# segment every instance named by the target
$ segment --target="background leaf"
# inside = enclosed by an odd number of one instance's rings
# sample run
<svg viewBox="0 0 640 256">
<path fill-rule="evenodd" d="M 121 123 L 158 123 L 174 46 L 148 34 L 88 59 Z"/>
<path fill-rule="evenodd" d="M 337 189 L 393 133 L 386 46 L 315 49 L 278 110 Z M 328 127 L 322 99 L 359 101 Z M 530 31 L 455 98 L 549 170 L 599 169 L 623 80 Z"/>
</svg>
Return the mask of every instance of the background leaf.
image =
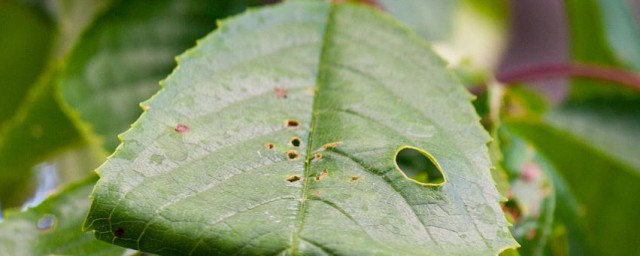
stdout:
<svg viewBox="0 0 640 256">
<path fill-rule="evenodd" d="M 44 13 L 38 11 L 38 9 L 26 3 L 14 0 L 0 1 L 0 30 L 3 34 L 0 38 L 0 48 L 3 52 L 0 56 L 0 77 L 2 77 L 2 85 L 0 89 L 0 126 L 15 113 L 21 102 L 26 96 L 29 89 L 36 80 L 40 72 L 45 68 L 52 43 L 54 34 L 54 26 Z"/>
<path fill-rule="evenodd" d="M 194 41 L 215 27 L 215 19 L 225 16 L 239 8 L 238 1 L 210 1 L 206 0 L 184 1 L 162 0 L 163 1 L 138 0 L 134 1 L 117 1 L 111 9 L 96 21 L 95 25 L 84 34 L 69 60 L 64 73 L 61 78 L 60 93 L 68 111 L 82 131 L 85 139 L 91 143 L 97 153 L 104 156 L 118 145 L 117 134 L 127 129 L 141 112 L 137 104 L 152 95 L 159 88 L 157 83 L 174 68 L 174 57 L 192 45 Z"/>
<path fill-rule="evenodd" d="M 56 30 L 51 42 L 31 42 L 31 44 L 50 45 L 51 51 L 48 60 L 41 60 L 47 64 L 40 74 L 33 74 L 33 85 L 24 87 L 29 89 L 24 99 L 19 97 L 2 102 L 11 102 L 17 99 L 22 101 L 15 105 L 16 110 L 9 120 L 0 127 L 0 202 L 3 208 L 17 206 L 23 203 L 33 189 L 32 175 L 34 166 L 52 158 L 73 146 L 78 146 L 82 143 L 76 129 L 65 114 L 61 110 L 55 97 L 55 88 L 56 78 L 60 70 L 61 63 L 72 47 L 81 31 L 88 26 L 93 16 L 103 8 L 108 5 L 108 1 L 93 1 L 60 0 L 47 2 L 55 6 L 47 7 L 40 6 L 41 15 L 45 16 L 45 10 L 51 11 L 51 23 L 55 23 Z M 24 68 L 18 65 L 10 66 L 10 74 L 20 73 Z M 6 83 L 6 88 L 19 88 L 19 84 Z M 21 32 L 40 33 L 36 30 L 31 31 L 21 28 Z M 82 9 L 72 7 L 79 2 Z M 16 24 L 6 24 L 14 29 Z M 80 179 L 86 176 L 82 175 L 74 179 Z M 13 96 L 9 92 L 6 96 Z M 37 6 L 31 6 L 34 10 Z"/>
<path fill-rule="evenodd" d="M 36 208 L 32 208 L 24 212 L 9 212 L 3 222 L 0 223 L 0 254 L 6 255 L 122 255 L 126 249 L 103 242 L 94 239 L 90 233 L 81 233 L 82 219 L 90 204 L 88 197 L 97 178 L 95 175 L 83 181 L 73 185 L 56 195 L 51 197 Z"/>
<path fill-rule="evenodd" d="M 102 176 L 93 195 L 94 200 L 86 225 L 101 240 L 158 254 L 192 253 L 197 254 L 277 254 L 281 252 L 309 254 L 495 254 L 516 244 L 511 237 L 497 202 L 500 196 L 491 182 L 486 144 L 488 139 L 469 103 L 470 97 L 423 41 L 394 21 L 362 7 L 334 5 L 319 1 L 298 1 L 256 11 L 231 19 L 180 58 L 179 67 L 164 83 L 164 89 L 143 106 L 148 109 L 130 131 L 122 135 L 124 143 L 98 171 Z M 444 173 L 448 182 L 441 186 L 424 186 L 406 178 L 396 166 L 395 153 L 407 145 L 430 153 Z"/>
</svg>

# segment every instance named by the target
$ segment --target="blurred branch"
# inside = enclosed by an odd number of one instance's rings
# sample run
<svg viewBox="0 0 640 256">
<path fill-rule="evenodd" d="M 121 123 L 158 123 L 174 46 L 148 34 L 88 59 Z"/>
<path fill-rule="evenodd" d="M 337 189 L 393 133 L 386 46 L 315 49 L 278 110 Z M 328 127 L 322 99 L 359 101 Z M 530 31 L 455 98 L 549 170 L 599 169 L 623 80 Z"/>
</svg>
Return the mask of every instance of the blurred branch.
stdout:
<svg viewBox="0 0 640 256">
<path fill-rule="evenodd" d="M 629 71 L 617 68 L 591 64 L 579 63 L 549 63 L 500 74 L 495 78 L 506 86 L 544 79 L 569 77 L 590 79 L 617 84 L 640 92 L 640 75 Z M 473 86 L 469 89 L 472 93 L 477 95 L 483 93 L 486 89 L 486 85 Z"/>
</svg>

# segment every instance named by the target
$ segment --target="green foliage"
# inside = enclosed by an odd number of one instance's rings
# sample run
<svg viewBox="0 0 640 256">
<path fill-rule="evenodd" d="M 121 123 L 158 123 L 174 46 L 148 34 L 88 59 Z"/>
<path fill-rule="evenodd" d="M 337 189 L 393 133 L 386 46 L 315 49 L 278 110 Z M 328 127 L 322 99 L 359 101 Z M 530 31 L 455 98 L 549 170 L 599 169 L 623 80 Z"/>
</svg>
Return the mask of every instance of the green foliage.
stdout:
<svg viewBox="0 0 640 256">
<path fill-rule="evenodd" d="M 117 135 L 128 128 L 141 112 L 138 106 L 139 102 L 149 97 L 159 89 L 157 83 L 174 67 L 174 56 L 193 44 L 194 40 L 202 36 L 215 27 L 215 18 L 227 14 L 231 1 L 227 2 L 199 0 L 193 1 L 149 1 L 140 0 L 136 1 L 118 1 L 85 33 L 68 61 L 65 71 L 60 79 L 60 92 L 64 103 L 68 104 L 69 112 L 81 129 L 86 140 L 90 141 L 99 154 L 108 154 L 118 145 Z"/>
<path fill-rule="evenodd" d="M 93 194 L 94 200 L 85 228 L 94 230 L 98 239 L 153 253 L 239 254 L 395 254 L 495 254 L 516 244 L 509 235 L 506 222 L 497 204 L 499 197 L 491 182 L 488 170 L 490 166 L 485 144 L 489 138 L 477 122 L 467 94 L 420 39 L 392 20 L 366 8 L 317 2 L 294 2 L 254 12 L 223 22 L 220 28 L 179 59 L 179 67 L 164 83 L 164 90 L 142 105 L 148 109 L 130 131 L 122 135 L 123 143 L 112 157 L 98 170 L 101 178 Z M 435 160 L 447 182 L 430 181 L 426 184 L 405 177 L 394 161 L 397 151 L 409 145 Z"/>
<path fill-rule="evenodd" d="M 215 22 L 252 6 L 276 2 L 269 0 L 47 0 L 0 0 L 0 206 L 0 255 L 116 255 L 141 253 L 124 247 L 165 255 L 204 254 L 457 255 L 635 255 L 640 249 L 634 234 L 639 227 L 640 183 L 640 26 L 628 0 L 564 0 L 570 43 L 570 63 L 538 67 L 532 77 L 550 75 L 582 76 L 570 78 L 569 95 L 553 104 L 536 92 L 513 84 L 502 85 L 491 77 L 509 77 L 497 72 L 512 20 L 521 25 L 514 1 L 498 0 L 291 0 L 273 7 L 258 8 L 219 23 Z M 46 182 L 34 184 L 44 165 L 53 167 L 62 180 L 51 196 L 35 208 L 28 208 L 36 184 L 41 195 Z M 472 108 L 468 94 L 453 73 L 478 96 Z M 219 25 L 192 49 L 174 59 Z M 529 84 L 528 79 L 515 76 L 510 80 Z M 626 77 L 625 88 L 614 82 Z M 487 84 L 485 92 L 476 84 Z"/>
<path fill-rule="evenodd" d="M 2 77 L 2 83 L 7 85 L 0 88 L 0 126 L 15 113 L 21 101 L 25 98 L 30 87 L 35 81 L 39 73 L 44 69 L 52 42 L 53 32 L 53 26 L 35 8 L 19 1 L 10 0 L 0 3 L 0 30 L 2 34 L 0 38 L 0 48 L 3 52 L 0 56 L 0 77 Z M 31 30 L 32 33 L 23 33 L 23 30 Z"/>
<path fill-rule="evenodd" d="M 51 196 L 45 203 L 24 212 L 8 212 L 6 218 L 0 225 L 0 255 L 120 255 L 124 252 L 124 248 L 111 245 L 107 243 L 95 240 L 91 234 L 79 232 L 85 212 L 89 209 L 90 202 L 88 196 L 97 178 L 95 175 L 71 186 L 58 194 Z"/>
</svg>

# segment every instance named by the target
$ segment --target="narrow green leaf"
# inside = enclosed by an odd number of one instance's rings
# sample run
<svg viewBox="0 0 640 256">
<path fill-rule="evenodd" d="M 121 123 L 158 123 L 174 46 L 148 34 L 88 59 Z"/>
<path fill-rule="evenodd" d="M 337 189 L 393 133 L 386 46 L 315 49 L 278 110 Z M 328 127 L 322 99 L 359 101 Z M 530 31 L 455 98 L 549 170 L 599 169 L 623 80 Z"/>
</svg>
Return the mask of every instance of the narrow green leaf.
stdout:
<svg viewBox="0 0 640 256">
<path fill-rule="evenodd" d="M 124 249 L 107 243 L 95 240 L 91 234 L 81 232 L 82 218 L 90 206 L 89 194 L 97 178 L 95 175 L 85 180 L 70 186 L 56 195 L 52 196 L 35 208 L 31 208 L 24 212 L 9 212 L 4 220 L 0 224 L 0 255 L 122 255 Z"/>
<path fill-rule="evenodd" d="M 56 78 L 60 70 L 60 64 L 83 29 L 87 27 L 93 16 L 105 6 L 107 1 L 83 1 L 78 5 L 79 0 L 59 0 L 50 2 L 57 5 L 51 8 L 60 16 L 55 19 L 57 26 L 57 32 L 53 43 L 54 47 L 45 70 L 38 75 L 34 75 L 38 80 L 31 86 L 12 117 L 0 128 L 0 202 L 3 208 L 17 206 L 23 203 L 28 195 L 33 166 L 52 157 L 67 148 L 80 143 L 80 137 L 74 126 L 68 118 L 62 111 L 55 96 L 55 88 Z M 29 59 L 30 52 L 26 50 L 17 53 L 23 59 Z M 19 73 L 20 65 L 12 66 L 12 73 Z M 28 33 L 39 33 L 35 30 Z M 16 27 L 14 23 L 10 27 Z"/>
<path fill-rule="evenodd" d="M 622 0 L 597 0 L 597 6 L 602 15 L 606 39 L 613 52 L 617 59 L 624 63 L 628 67 L 635 69 L 636 71 L 640 71 L 640 17 L 634 17 L 633 8 L 630 1 Z"/>
<path fill-rule="evenodd" d="M 122 135 L 123 143 L 99 170 L 101 178 L 93 194 L 94 199 L 85 227 L 94 231 L 98 239 L 152 253 L 213 255 L 240 254 L 315 254 L 494 255 L 507 248 L 516 246 L 498 203 L 499 195 L 492 183 L 489 171 L 491 165 L 486 146 L 489 138 L 480 125 L 469 101 L 471 97 L 421 39 L 395 21 L 368 8 L 349 5 L 333 5 L 323 1 L 293 1 L 271 8 L 256 10 L 222 23 L 220 28 L 179 58 L 179 66 L 165 82 L 165 88 L 142 106 L 148 109 L 129 131 Z M 405 147 L 414 147 L 444 174 L 444 182 L 422 183 L 407 177 L 396 165 L 396 152 Z"/>
<path fill-rule="evenodd" d="M 602 65 L 627 69 L 631 67 L 625 67 L 624 60 L 618 58 L 613 49 L 616 45 L 610 45 L 607 39 L 608 31 L 624 29 L 624 24 L 616 25 L 615 28 L 610 28 L 603 17 L 602 11 L 599 7 L 598 0 L 564 0 L 567 12 L 570 36 L 571 60 L 577 62 Z M 573 79 L 571 85 L 569 100 L 583 100 L 620 97 L 627 97 L 636 93 L 629 89 L 623 88 L 614 84 L 584 79 Z M 640 51 L 640 46 L 635 45 L 635 47 L 628 49 L 628 53 L 618 53 L 619 56 L 625 54 L 632 56 L 634 51 Z M 617 0 L 611 0 L 606 4 L 613 4 L 609 2 L 620 2 Z"/>
<path fill-rule="evenodd" d="M 14 0 L 0 1 L 0 48 L 2 52 L 0 56 L 0 75 L 2 79 L 0 87 L 0 126 L 14 115 L 30 88 L 46 65 L 54 34 L 54 27 L 51 21 L 42 13 L 35 8 L 26 3 Z"/>
<path fill-rule="evenodd" d="M 222 1 L 202 0 L 186 1 L 164 0 L 136 0 L 132 1 L 118 1 L 103 15 L 97 19 L 94 25 L 83 35 L 68 62 L 66 70 L 61 79 L 60 93 L 69 113 L 81 129 L 86 140 L 90 142 L 97 153 L 105 155 L 118 145 L 117 135 L 128 128 L 141 112 L 138 106 L 139 102 L 151 96 L 159 88 L 157 83 L 170 72 L 174 65 L 174 56 L 188 48 L 200 37 L 215 27 L 215 19 L 226 16 L 232 8 L 236 9 L 236 1 Z"/>
<path fill-rule="evenodd" d="M 3 128 L 0 132 L 0 202 L 4 208 L 21 205 L 26 197 L 33 166 L 58 153 L 63 149 L 80 143 L 80 138 L 77 132 L 65 114 L 60 110 L 57 102 L 53 97 L 54 93 L 51 76 L 54 70 L 50 70 L 40 78 L 41 80 L 32 90 L 30 95 L 16 115 Z"/>
</svg>

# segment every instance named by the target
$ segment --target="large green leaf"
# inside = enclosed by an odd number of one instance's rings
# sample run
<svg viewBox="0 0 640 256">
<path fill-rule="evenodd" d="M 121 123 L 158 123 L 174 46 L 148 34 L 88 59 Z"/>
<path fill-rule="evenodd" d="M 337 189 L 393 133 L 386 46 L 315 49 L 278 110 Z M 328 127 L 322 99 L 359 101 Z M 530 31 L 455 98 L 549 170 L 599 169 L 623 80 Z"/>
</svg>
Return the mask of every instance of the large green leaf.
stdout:
<svg viewBox="0 0 640 256">
<path fill-rule="evenodd" d="M 140 113 L 138 103 L 147 98 L 159 89 L 158 82 L 169 73 L 174 66 L 174 57 L 189 47 L 200 37 L 215 27 L 215 19 L 222 17 L 237 9 L 237 1 L 196 0 L 192 1 L 164 0 L 136 0 L 134 1 L 118 1 L 84 34 L 69 60 L 66 70 L 61 79 L 60 92 L 69 114 L 76 120 L 86 139 L 91 142 L 97 152 L 105 155 L 116 147 L 118 143 L 116 135 L 127 129 Z"/>
<path fill-rule="evenodd" d="M 94 199 L 85 227 L 94 231 L 98 239 L 152 253 L 213 255 L 238 254 L 326 254 L 489 255 L 517 245 L 511 236 L 498 203 L 499 195 L 491 181 L 486 144 L 488 140 L 469 102 L 470 96 L 420 38 L 393 20 L 366 7 L 335 5 L 321 1 L 293 1 L 276 7 L 253 11 L 222 23 L 220 28 L 178 59 L 179 67 L 164 83 L 163 90 L 143 105 L 147 110 L 128 132 L 122 135 L 123 143 L 98 171 L 101 176 L 93 194 Z M 446 180 L 443 184 L 431 179 L 427 185 L 406 177 L 395 163 L 398 151 L 412 148 L 437 167 Z"/>
<path fill-rule="evenodd" d="M 93 176 L 83 181 L 73 185 L 48 199 L 40 205 L 23 212 L 10 212 L 0 224 L 0 255 L 122 255 L 124 249 L 107 243 L 95 240 L 90 233 L 81 233 L 82 218 L 88 209 L 90 204 L 88 196 L 97 177 Z"/>
<path fill-rule="evenodd" d="M 91 22 L 91 18 L 106 5 L 107 1 L 93 1 L 65 0 L 51 1 L 57 5 L 53 9 L 58 16 L 55 20 L 57 24 L 57 33 L 53 44 L 55 48 L 51 54 L 48 65 L 40 75 L 34 75 L 37 79 L 18 106 L 14 114 L 0 129 L 0 202 L 3 208 L 21 205 L 29 194 L 30 185 L 33 166 L 53 157 L 69 147 L 80 143 L 80 136 L 71 122 L 61 109 L 55 97 L 55 85 L 60 69 L 60 63 L 69 52 L 79 35 Z M 22 59 L 29 59 L 22 55 L 32 55 L 27 51 L 17 52 Z M 14 65 L 12 73 L 20 72 L 21 65 Z M 29 33 L 40 33 L 37 29 Z M 83 10 L 78 10 L 77 6 L 78 4 Z M 15 23 L 10 25 L 15 28 Z"/>
<path fill-rule="evenodd" d="M 0 45 L 1 52 L 0 57 L 0 76 L 2 80 L 0 84 L 0 126 L 15 113 L 32 85 L 36 80 L 40 72 L 45 68 L 52 43 L 54 32 L 52 22 L 46 19 L 45 15 L 28 4 L 13 0 L 0 2 Z"/>
</svg>

